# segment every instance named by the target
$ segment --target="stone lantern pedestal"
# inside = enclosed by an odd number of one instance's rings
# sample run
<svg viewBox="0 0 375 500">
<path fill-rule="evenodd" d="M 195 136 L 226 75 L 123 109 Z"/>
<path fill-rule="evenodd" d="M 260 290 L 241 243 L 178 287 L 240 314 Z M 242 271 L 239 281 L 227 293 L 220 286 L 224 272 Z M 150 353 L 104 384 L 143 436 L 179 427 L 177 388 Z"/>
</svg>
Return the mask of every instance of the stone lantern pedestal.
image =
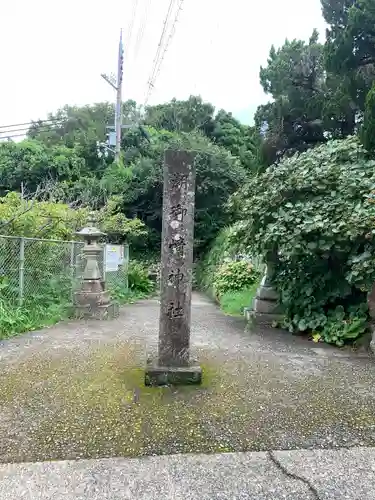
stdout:
<svg viewBox="0 0 375 500">
<path fill-rule="evenodd" d="M 101 275 L 98 263 L 98 258 L 102 252 L 102 248 L 98 241 L 106 234 L 95 227 L 95 221 L 92 215 L 87 226 L 75 234 L 78 235 L 84 239 L 83 257 L 86 262 L 81 285 L 79 290 L 74 293 L 74 297 L 75 317 L 81 319 L 109 319 L 118 316 L 118 303 L 111 302 L 109 292 L 105 290 L 105 284 Z"/>
<path fill-rule="evenodd" d="M 276 322 L 280 322 L 283 318 L 283 311 L 278 302 L 279 296 L 272 283 L 273 270 L 273 266 L 268 260 L 265 274 L 257 291 L 251 308 L 245 309 L 245 315 L 246 319 L 256 324 L 267 325 L 271 325 Z"/>
<path fill-rule="evenodd" d="M 370 321 L 371 339 L 369 347 L 371 352 L 375 355 L 375 283 L 374 283 L 368 295 L 367 300 L 368 305 L 369 309 Z"/>
</svg>

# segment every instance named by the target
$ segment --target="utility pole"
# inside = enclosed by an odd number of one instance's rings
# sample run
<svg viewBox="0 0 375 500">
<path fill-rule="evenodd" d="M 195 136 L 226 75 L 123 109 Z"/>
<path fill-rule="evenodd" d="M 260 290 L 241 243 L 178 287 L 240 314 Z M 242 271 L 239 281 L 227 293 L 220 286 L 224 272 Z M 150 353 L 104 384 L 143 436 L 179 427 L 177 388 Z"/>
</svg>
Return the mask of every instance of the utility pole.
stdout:
<svg viewBox="0 0 375 500">
<path fill-rule="evenodd" d="M 121 29 L 118 56 L 118 61 L 117 84 L 116 109 L 115 118 L 116 145 L 115 152 L 115 161 L 118 162 L 120 158 L 121 142 L 122 111 L 122 91 L 123 69 L 123 52 L 122 33 Z"/>
<path fill-rule="evenodd" d="M 123 54 L 124 52 L 122 38 L 122 31 L 121 29 L 118 54 L 118 61 L 117 78 L 113 73 L 109 76 L 103 73 L 100 75 L 116 92 L 115 111 L 115 125 L 106 126 L 106 129 L 109 130 L 107 143 L 102 143 L 97 140 L 98 155 L 103 155 L 100 148 L 104 148 L 107 155 L 109 151 L 115 155 L 115 161 L 118 162 L 120 158 L 122 129 L 127 129 L 138 128 L 142 136 L 146 141 L 150 142 L 150 137 L 147 131 L 139 122 L 135 123 L 122 124 L 122 92 L 123 70 Z"/>
<path fill-rule="evenodd" d="M 113 76 L 108 76 L 105 74 L 101 74 L 102 77 L 110 86 L 116 90 L 115 115 L 115 162 L 119 161 L 120 157 L 121 145 L 122 114 L 122 92 L 123 70 L 123 52 L 124 54 L 121 28 L 118 54 L 118 58 L 117 79 Z"/>
</svg>

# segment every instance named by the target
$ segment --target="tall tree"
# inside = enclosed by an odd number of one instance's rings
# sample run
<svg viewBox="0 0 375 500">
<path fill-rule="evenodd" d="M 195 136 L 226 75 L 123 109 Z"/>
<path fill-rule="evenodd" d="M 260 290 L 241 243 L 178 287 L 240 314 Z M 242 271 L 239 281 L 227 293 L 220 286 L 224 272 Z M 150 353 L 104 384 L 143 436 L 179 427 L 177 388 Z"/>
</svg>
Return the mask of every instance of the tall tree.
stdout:
<svg viewBox="0 0 375 500">
<path fill-rule="evenodd" d="M 164 129 L 169 131 L 184 132 L 190 132 L 194 130 L 198 130 L 206 132 L 212 127 L 212 121 L 215 109 L 210 103 L 204 102 L 200 96 L 191 96 L 186 100 L 180 101 L 173 99 L 168 103 L 147 107 L 145 112 L 144 123 L 149 126 L 160 129 Z"/>
<path fill-rule="evenodd" d="M 324 19 L 329 26 L 327 30 L 327 38 L 325 48 L 325 57 L 327 70 L 344 78 L 346 82 L 346 87 L 357 107 L 357 111 L 363 112 L 365 105 L 366 96 L 372 85 L 375 75 L 375 4 L 373 0 L 321 0 Z"/>
<path fill-rule="evenodd" d="M 232 114 L 220 109 L 212 121 L 212 128 L 205 133 L 214 143 L 227 149 L 235 156 L 240 159 L 242 165 L 248 171 L 258 171 L 261 167 L 261 159 L 259 154 L 261 141 L 261 137 L 255 127 L 251 127 L 241 124 Z"/>
<path fill-rule="evenodd" d="M 264 153 L 269 163 L 289 152 L 302 151 L 313 145 L 325 141 L 322 117 L 322 111 L 324 103 L 325 77 L 323 63 L 323 46 L 318 43 L 318 33 L 315 29 L 307 44 L 300 40 L 287 40 L 281 48 L 277 50 L 272 45 L 266 67 L 262 67 L 260 71 L 260 82 L 265 92 L 272 97 L 273 101 L 265 105 L 259 106 L 255 118 L 257 127 L 265 136 Z"/>
<path fill-rule="evenodd" d="M 198 131 L 202 133 L 217 145 L 222 146 L 229 150 L 233 155 L 240 159 L 243 166 L 248 170 L 258 170 L 260 160 L 258 154 L 260 139 L 259 135 L 255 129 L 247 126 L 243 125 L 229 113 L 224 110 L 219 110 L 215 115 L 215 109 L 210 103 L 204 102 L 200 96 L 190 96 L 188 100 L 180 101 L 174 99 L 168 103 L 147 107 L 144 119 L 144 123 L 149 126 L 159 129 L 163 129 L 172 132 L 191 132 Z"/>
</svg>

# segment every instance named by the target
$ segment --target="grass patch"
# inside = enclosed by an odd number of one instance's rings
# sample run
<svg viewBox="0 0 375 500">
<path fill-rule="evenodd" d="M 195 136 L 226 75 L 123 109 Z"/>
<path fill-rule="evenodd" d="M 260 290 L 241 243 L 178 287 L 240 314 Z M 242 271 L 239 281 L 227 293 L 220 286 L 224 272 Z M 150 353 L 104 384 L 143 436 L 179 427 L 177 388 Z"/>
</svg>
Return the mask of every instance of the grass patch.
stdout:
<svg viewBox="0 0 375 500">
<path fill-rule="evenodd" d="M 152 295 L 151 291 L 150 293 L 134 290 L 121 290 L 117 289 L 112 291 L 110 288 L 111 299 L 117 301 L 121 305 L 127 304 L 131 304 L 139 300 L 148 298 Z"/>
<path fill-rule="evenodd" d="M 71 303 L 62 299 L 61 302 L 28 302 L 21 306 L 11 301 L 7 301 L 0 298 L 0 340 L 7 339 L 23 333 L 42 329 L 53 325 L 61 321 L 69 319 L 73 311 L 73 307 Z M 112 300 L 116 301 L 121 305 L 134 303 L 138 300 L 149 297 L 151 295 L 142 291 L 122 289 L 118 287 L 113 289 L 108 286 Z"/>
<path fill-rule="evenodd" d="M 0 300 L 0 340 L 6 339 L 22 333 L 39 329 L 50 326 L 64 319 L 68 318 L 72 308 L 67 304 L 50 304 L 46 305 L 32 304 L 21 306 Z"/>
<path fill-rule="evenodd" d="M 250 287 L 240 291 L 230 291 L 223 294 L 220 298 L 220 305 L 225 314 L 232 316 L 242 316 L 244 308 L 250 306 L 257 290 L 258 284 L 254 284 L 254 285 Z"/>
</svg>

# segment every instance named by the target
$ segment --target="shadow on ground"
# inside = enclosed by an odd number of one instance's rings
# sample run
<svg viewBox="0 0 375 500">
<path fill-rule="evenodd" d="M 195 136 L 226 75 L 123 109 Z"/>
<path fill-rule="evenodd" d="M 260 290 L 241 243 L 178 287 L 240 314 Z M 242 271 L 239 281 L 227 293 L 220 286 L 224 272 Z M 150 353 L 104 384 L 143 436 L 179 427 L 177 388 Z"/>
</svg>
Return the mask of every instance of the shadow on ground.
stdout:
<svg viewBox="0 0 375 500">
<path fill-rule="evenodd" d="M 0 461 L 9 462 L 162 454 L 309 448 L 328 448 L 364 445 L 375 446 L 375 363 L 366 357 L 329 349 L 315 349 L 312 344 L 276 332 L 245 333 L 243 322 L 226 317 L 210 302 L 198 295 L 194 299 L 192 341 L 203 368 L 204 383 L 201 387 L 173 388 L 145 388 L 143 382 L 146 352 L 155 349 L 158 323 L 158 301 L 146 301 L 124 308 L 119 319 L 109 322 L 86 322 L 61 324 L 49 330 L 14 339 L 0 346 Z"/>
</svg>

